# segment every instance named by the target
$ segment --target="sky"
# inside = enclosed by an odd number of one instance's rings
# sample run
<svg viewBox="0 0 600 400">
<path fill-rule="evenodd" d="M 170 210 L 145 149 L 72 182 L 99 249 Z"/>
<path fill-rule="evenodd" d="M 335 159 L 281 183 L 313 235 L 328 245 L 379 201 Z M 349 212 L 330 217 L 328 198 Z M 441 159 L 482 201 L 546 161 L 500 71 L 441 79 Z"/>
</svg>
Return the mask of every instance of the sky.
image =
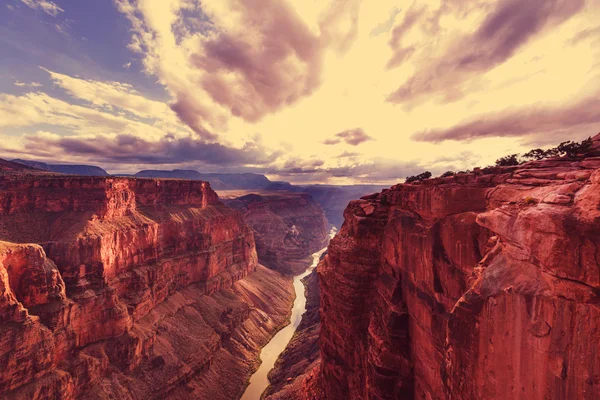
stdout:
<svg viewBox="0 0 600 400">
<path fill-rule="evenodd" d="M 600 132 L 600 0 L 421 0 L 417 1 L 295 0 L 0 0 L 0 158 L 20 158 L 55 163 L 97 164 L 112 173 L 133 173 L 143 169 L 194 169 L 204 172 L 253 172 L 266 174 L 271 179 L 302 183 L 352 184 L 361 183 L 391 184 L 428 169 L 435 174 L 489 165 L 502 156 L 572 140 L 579 141 Z"/>
</svg>

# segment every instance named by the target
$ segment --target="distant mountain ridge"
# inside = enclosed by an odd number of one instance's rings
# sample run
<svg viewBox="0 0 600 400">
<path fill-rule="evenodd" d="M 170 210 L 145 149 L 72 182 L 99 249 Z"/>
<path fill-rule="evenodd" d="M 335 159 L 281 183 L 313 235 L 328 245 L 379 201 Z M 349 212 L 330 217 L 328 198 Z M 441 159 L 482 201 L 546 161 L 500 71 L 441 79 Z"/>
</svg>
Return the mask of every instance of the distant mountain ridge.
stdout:
<svg viewBox="0 0 600 400">
<path fill-rule="evenodd" d="M 134 174 L 113 174 L 117 176 L 125 176 L 141 178 L 152 178 L 198 180 L 208 181 L 213 189 L 218 191 L 239 190 L 255 190 L 305 192 L 310 194 L 323 208 L 330 223 L 340 229 L 343 222 L 343 212 L 350 200 L 356 199 L 362 196 L 378 192 L 388 185 L 348 185 L 344 186 L 334 185 L 294 185 L 288 182 L 280 181 L 272 181 L 262 174 L 250 173 L 202 173 L 196 170 L 189 169 L 157 170 L 148 169 L 140 171 Z M 91 176 L 107 176 L 112 175 L 100 167 L 87 165 L 48 164 L 44 162 L 16 159 L 11 162 L 45 171 L 60 173 Z"/>
<path fill-rule="evenodd" d="M 142 170 L 132 176 L 140 178 L 168 178 L 181 179 L 202 180 L 210 182 L 212 188 L 216 190 L 243 189 L 268 189 L 277 190 L 274 186 L 281 186 L 287 188 L 292 186 L 287 182 L 274 182 L 269 180 L 265 175 L 252 173 L 201 173 L 195 170 L 186 170 L 176 169 L 171 171 L 163 170 Z"/>
<path fill-rule="evenodd" d="M 17 163 L 34 168 L 46 171 L 67 174 L 89 176 L 109 176 L 108 172 L 100 167 L 89 165 L 79 165 L 57 164 L 48 164 L 37 161 L 17 159 L 13 159 L 12 162 Z"/>
</svg>

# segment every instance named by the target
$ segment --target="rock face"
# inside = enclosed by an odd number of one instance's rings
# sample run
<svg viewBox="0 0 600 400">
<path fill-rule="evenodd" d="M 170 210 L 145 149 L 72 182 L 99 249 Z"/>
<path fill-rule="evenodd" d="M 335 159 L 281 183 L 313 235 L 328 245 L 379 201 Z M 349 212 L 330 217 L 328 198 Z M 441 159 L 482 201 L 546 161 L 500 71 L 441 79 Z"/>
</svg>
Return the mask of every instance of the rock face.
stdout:
<svg viewBox="0 0 600 400">
<path fill-rule="evenodd" d="M 224 206 L 206 182 L 190 181 L 89 177 L 15 173 L 8 162 L 0 177 L 0 358 L 0 397 L 9 399 L 140 398 L 194 398 L 231 399 L 241 393 L 250 374 L 256 367 L 256 356 L 269 337 L 286 321 L 293 296 L 292 282 L 272 271 L 258 266 L 253 234 L 239 212 Z M 216 378 L 222 368 L 233 371 L 226 383 Z"/>
<path fill-rule="evenodd" d="M 304 271 L 312 261 L 311 255 L 326 246 L 328 241 L 329 225 L 322 208 L 306 193 L 279 192 L 260 191 L 251 193 L 236 191 L 230 192 L 219 192 L 227 205 L 241 211 L 245 219 L 254 231 L 258 256 L 261 264 L 288 275 L 296 275 Z"/>
<path fill-rule="evenodd" d="M 344 225 L 329 247 L 329 253 L 319 268 L 321 296 L 321 364 L 304 383 L 304 398 L 353 399 L 599 399 L 600 395 L 600 172 L 600 134 L 595 139 L 595 152 L 583 160 L 552 159 L 520 165 L 396 186 L 352 203 L 346 208 Z"/>
</svg>

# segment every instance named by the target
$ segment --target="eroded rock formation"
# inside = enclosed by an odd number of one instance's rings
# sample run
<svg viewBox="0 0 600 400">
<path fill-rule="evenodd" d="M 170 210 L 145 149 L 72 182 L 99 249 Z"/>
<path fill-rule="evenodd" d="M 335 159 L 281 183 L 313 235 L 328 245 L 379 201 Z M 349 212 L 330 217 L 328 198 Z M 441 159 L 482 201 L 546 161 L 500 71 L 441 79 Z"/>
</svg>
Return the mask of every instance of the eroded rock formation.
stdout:
<svg viewBox="0 0 600 400">
<path fill-rule="evenodd" d="M 307 193 L 279 192 L 262 191 L 249 193 L 237 191 L 227 192 L 219 192 L 225 196 L 225 202 L 228 206 L 240 210 L 243 214 L 244 218 L 254 231 L 257 251 L 261 264 L 289 275 L 296 275 L 304 271 L 312 262 L 312 254 L 325 247 L 329 239 L 329 225 L 326 217 L 321 207 Z"/>
<path fill-rule="evenodd" d="M 319 268 L 321 296 L 321 363 L 304 382 L 303 398 L 360 399 L 594 399 L 600 398 L 600 178 L 600 134 L 594 141 L 594 151 L 585 160 L 554 159 L 401 185 L 351 203 L 345 211 L 345 224 L 329 246 L 329 253 Z"/>
<path fill-rule="evenodd" d="M 5 173 L 0 175 L 0 382 L 2 398 L 17 399 L 117 398 L 121 399 L 168 398 L 230 399 L 239 396 L 251 372 L 255 369 L 259 350 L 288 317 L 293 291 L 290 280 L 258 265 L 252 230 L 244 222 L 240 213 L 223 205 L 206 182 L 190 181 L 88 177 L 22 173 L 10 163 L 0 164 Z M 232 371 L 224 380 L 221 370 Z"/>
</svg>

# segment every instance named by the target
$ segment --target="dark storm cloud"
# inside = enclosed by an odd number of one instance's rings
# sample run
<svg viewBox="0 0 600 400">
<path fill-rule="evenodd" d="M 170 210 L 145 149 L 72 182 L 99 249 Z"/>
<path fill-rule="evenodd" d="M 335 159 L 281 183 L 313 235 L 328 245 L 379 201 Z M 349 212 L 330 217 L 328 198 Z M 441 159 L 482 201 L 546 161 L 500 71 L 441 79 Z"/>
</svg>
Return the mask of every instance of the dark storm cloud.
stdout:
<svg viewBox="0 0 600 400">
<path fill-rule="evenodd" d="M 276 152 L 269 152 L 257 142 L 249 142 L 240 149 L 226 146 L 219 143 L 210 143 L 193 137 L 175 138 L 170 134 L 157 141 L 150 141 L 135 136 L 123 134 L 116 137 L 99 136 L 92 139 L 88 138 L 68 137 L 51 137 L 32 135 L 26 137 L 25 149 L 30 155 L 43 157 L 66 158 L 75 156 L 84 157 L 98 162 L 113 163 L 173 164 L 198 161 L 209 165 L 227 166 L 251 164 L 268 164 L 276 160 L 280 154 Z"/>
<path fill-rule="evenodd" d="M 413 135 L 412 140 L 437 143 L 446 140 L 470 140 L 488 137 L 518 137 L 535 134 L 551 134 L 557 131 L 593 124 L 600 124 L 600 96 L 596 95 L 573 104 L 562 107 L 548 108 L 541 107 L 526 109 L 510 110 L 495 114 L 483 116 L 471 121 L 463 123 L 447 129 L 428 130 L 419 132 Z"/>
<path fill-rule="evenodd" d="M 460 85 L 467 80 L 491 69 L 503 63 L 511 57 L 534 36 L 546 28 L 557 26 L 571 17 L 581 10 L 585 0 L 505 0 L 499 1 L 472 36 L 458 38 L 440 57 L 423 66 L 409 79 L 387 98 L 389 102 L 402 103 L 412 101 L 424 95 L 436 93 L 445 93 L 445 101 L 455 100 L 461 96 Z M 391 44 L 396 53 L 390 62 L 390 67 L 398 65 L 412 53 L 410 49 L 399 45 L 402 35 L 413 25 L 419 22 L 419 11 L 415 11 L 411 14 L 407 14 L 403 22 L 394 30 Z"/>
<path fill-rule="evenodd" d="M 341 143 L 342 141 L 352 146 L 356 146 L 367 141 L 373 140 L 373 138 L 366 134 L 362 128 L 357 128 L 355 129 L 347 130 L 336 134 L 334 138 L 326 139 L 322 143 L 326 145 L 333 145 Z"/>
</svg>

